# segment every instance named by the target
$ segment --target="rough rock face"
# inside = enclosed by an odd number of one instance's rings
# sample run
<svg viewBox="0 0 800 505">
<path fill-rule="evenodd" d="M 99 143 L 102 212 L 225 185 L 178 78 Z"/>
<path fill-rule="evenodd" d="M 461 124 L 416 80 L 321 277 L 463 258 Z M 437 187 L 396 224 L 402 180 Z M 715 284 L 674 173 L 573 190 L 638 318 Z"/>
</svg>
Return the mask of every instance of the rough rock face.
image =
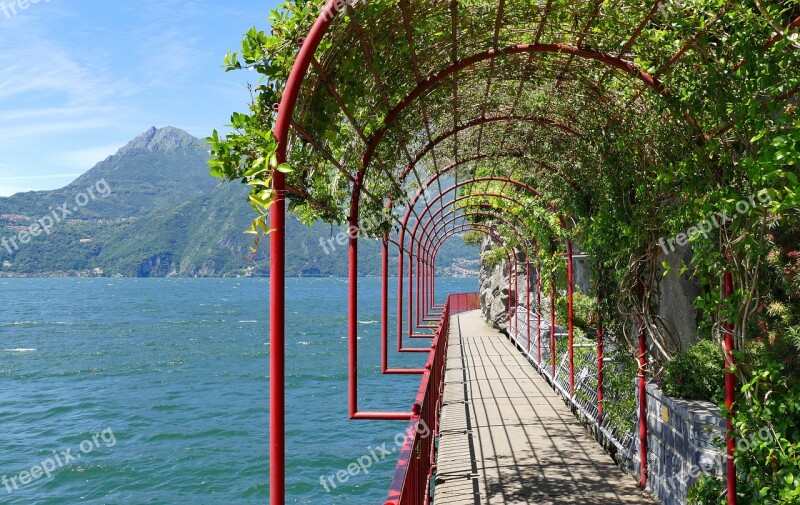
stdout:
<svg viewBox="0 0 800 505">
<path fill-rule="evenodd" d="M 166 127 L 159 129 L 152 127 L 130 142 L 118 151 L 117 155 L 122 155 L 129 154 L 138 150 L 159 151 L 167 151 L 193 147 L 202 145 L 202 142 L 182 130 L 172 127 Z"/>
<path fill-rule="evenodd" d="M 510 296 L 513 301 L 519 292 L 519 305 L 524 306 L 526 302 L 524 255 L 518 252 L 518 260 L 517 285 L 515 286 L 513 281 L 509 285 L 509 269 L 505 260 L 489 270 L 482 262 L 479 274 L 480 295 L 483 319 L 491 326 L 501 329 L 506 327 L 508 321 L 509 299 L 509 286 L 511 290 Z M 494 242 L 487 238 L 481 242 L 480 252 L 481 256 L 485 253 L 492 250 Z M 536 272 L 531 270 L 531 303 L 535 305 Z"/>
<path fill-rule="evenodd" d="M 679 247 L 673 252 L 663 255 L 659 260 L 670 264 L 672 268 L 668 274 L 660 277 L 659 288 L 661 296 L 661 302 L 659 306 L 659 315 L 663 320 L 673 338 L 673 342 L 678 351 L 685 351 L 687 347 L 697 340 L 698 313 L 693 306 L 693 302 L 701 293 L 700 287 L 695 280 L 690 278 L 688 273 L 679 275 L 683 264 L 691 265 L 691 250 L 687 247 Z"/>
<path fill-rule="evenodd" d="M 587 257 L 579 256 L 574 258 L 573 262 L 574 282 L 575 290 L 584 293 L 589 293 L 590 289 L 590 265 Z"/>
</svg>

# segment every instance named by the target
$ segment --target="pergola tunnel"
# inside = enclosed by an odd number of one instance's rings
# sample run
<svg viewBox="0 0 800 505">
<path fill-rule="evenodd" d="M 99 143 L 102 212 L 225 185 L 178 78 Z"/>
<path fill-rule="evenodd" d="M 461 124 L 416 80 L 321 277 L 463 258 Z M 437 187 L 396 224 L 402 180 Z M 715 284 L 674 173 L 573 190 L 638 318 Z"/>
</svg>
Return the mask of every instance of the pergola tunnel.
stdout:
<svg viewBox="0 0 800 505">
<path fill-rule="evenodd" d="M 800 384 L 800 281 L 798 168 L 800 139 L 797 98 L 800 87 L 800 3 L 796 0 L 695 0 L 687 2 L 462 0 L 330 0 L 323 7 L 289 2 L 271 15 L 272 33 L 250 30 L 239 51 L 226 57 L 227 70 L 250 69 L 262 74 L 249 113 L 232 115 L 232 134 L 210 137 L 212 174 L 248 183 L 257 217 L 252 230 L 270 237 L 270 504 L 285 504 L 285 305 L 286 213 L 290 211 L 308 223 L 320 220 L 348 227 L 348 321 L 349 415 L 350 419 L 408 421 L 410 427 L 386 504 L 431 504 L 436 480 L 439 430 L 451 317 L 480 307 L 479 294 L 437 292 L 437 254 L 449 239 L 482 244 L 481 269 L 503 269 L 504 315 L 495 320 L 533 367 L 584 418 L 623 450 L 632 450 L 617 434 L 626 429 L 638 455 L 636 474 L 641 489 L 653 486 L 648 457 L 648 386 L 669 379 L 682 355 L 699 340 L 716 342 L 717 376 L 726 424 L 723 469 L 696 484 L 696 503 L 759 503 L 754 496 L 777 503 L 799 503 L 800 476 L 788 459 L 767 461 L 736 449 L 766 402 L 761 391 Z M 381 373 L 421 376 L 420 388 L 407 411 L 362 411 L 358 404 L 359 240 L 381 242 Z M 666 282 L 689 283 L 697 289 L 689 314 L 694 330 L 687 341 L 667 316 L 673 304 Z M 784 444 L 800 444 L 792 425 L 769 424 Z M 393 353 L 421 354 L 417 367 L 391 367 Z M 397 306 L 389 306 L 390 260 L 397 255 Z M 591 273 L 587 286 L 576 289 L 576 255 Z M 612 378 L 627 365 L 636 378 L 622 387 Z M 586 359 L 594 366 L 591 387 L 580 369 Z M 415 428 L 422 421 L 434 434 L 424 439 Z M 773 369 L 782 369 L 783 381 L 769 382 Z"/>
</svg>

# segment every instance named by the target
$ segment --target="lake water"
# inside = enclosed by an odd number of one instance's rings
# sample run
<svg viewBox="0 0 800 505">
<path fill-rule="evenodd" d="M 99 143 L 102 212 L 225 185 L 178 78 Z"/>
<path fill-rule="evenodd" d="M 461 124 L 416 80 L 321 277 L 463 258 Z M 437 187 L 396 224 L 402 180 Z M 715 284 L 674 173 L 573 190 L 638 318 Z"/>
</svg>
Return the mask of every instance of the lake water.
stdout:
<svg viewBox="0 0 800 505">
<path fill-rule="evenodd" d="M 103 279 L 5 279 L 0 282 L 0 442 L 0 504 L 267 504 L 269 495 L 268 426 L 268 279 Z M 403 431 L 407 422 L 347 421 L 346 281 L 342 279 L 287 279 L 287 503 L 371 504 L 384 502 L 397 459 L 396 455 L 387 457 L 335 489 L 321 485 L 319 477 L 334 474 L 381 445 L 393 449 L 395 435 Z M 360 280 L 360 409 L 408 410 L 418 386 L 419 376 L 382 376 L 379 372 L 379 279 L 369 278 Z M 477 279 L 438 279 L 439 293 L 477 290 Z M 390 366 L 422 366 L 423 354 L 397 356 L 390 356 Z"/>
</svg>

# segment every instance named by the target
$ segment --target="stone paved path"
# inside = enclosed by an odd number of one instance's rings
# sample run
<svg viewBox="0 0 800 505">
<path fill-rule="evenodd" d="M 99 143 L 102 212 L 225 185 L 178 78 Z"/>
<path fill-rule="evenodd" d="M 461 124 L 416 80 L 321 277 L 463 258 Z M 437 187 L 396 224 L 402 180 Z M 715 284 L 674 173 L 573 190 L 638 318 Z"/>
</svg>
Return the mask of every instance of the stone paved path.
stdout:
<svg viewBox="0 0 800 505">
<path fill-rule="evenodd" d="M 557 504 L 605 505 L 654 503 L 637 489 L 634 479 L 624 474 L 578 422 L 564 403 L 504 336 L 488 327 L 481 319 L 479 310 L 452 316 L 442 415 L 438 470 L 434 501 L 436 505 Z"/>
</svg>

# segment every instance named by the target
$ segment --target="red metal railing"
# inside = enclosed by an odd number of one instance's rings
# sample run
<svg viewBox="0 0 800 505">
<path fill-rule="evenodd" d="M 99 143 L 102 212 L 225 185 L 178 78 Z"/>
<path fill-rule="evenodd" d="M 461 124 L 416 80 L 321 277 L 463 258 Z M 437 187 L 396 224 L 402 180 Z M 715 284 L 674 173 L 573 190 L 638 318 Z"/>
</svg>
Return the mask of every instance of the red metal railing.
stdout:
<svg viewBox="0 0 800 505">
<path fill-rule="evenodd" d="M 451 315 L 480 307 L 479 293 L 461 293 L 448 296 L 437 327 L 415 402 L 412 408 L 412 415 L 388 497 L 384 505 L 426 505 L 430 503 L 431 483 L 436 467 L 436 440 L 439 430 L 439 415 L 443 393 L 449 331 L 449 319 Z"/>
</svg>

